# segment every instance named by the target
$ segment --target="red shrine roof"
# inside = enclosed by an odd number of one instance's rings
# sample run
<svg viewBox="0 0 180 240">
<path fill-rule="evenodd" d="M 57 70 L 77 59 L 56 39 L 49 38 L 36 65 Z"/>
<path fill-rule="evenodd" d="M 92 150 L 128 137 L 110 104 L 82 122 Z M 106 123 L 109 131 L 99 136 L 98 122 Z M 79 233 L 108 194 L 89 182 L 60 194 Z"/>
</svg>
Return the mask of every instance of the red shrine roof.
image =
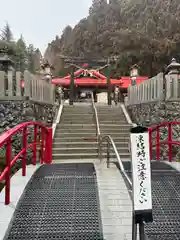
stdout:
<svg viewBox="0 0 180 240">
<path fill-rule="evenodd" d="M 123 82 L 121 86 L 121 88 L 128 88 L 131 83 L 131 78 L 129 77 L 121 77 L 122 82 Z M 148 77 L 146 76 L 138 76 L 136 79 L 136 84 L 139 84 L 145 81 L 146 80 L 148 80 Z"/>
<path fill-rule="evenodd" d="M 107 80 L 106 76 L 102 75 L 102 74 L 95 70 L 80 69 L 74 73 L 74 81 L 75 85 L 82 86 L 106 86 L 107 84 Z M 122 88 L 128 88 L 128 87 L 131 83 L 131 78 L 129 77 L 122 77 L 119 79 L 110 79 L 111 84 L 120 86 Z M 52 83 L 58 85 L 66 86 L 66 87 L 70 85 L 70 80 L 71 76 L 69 75 L 63 78 L 58 78 L 52 79 Z M 144 76 L 138 76 L 136 79 L 137 84 L 138 84 L 148 79 L 148 77 Z M 80 77 L 81 74 L 84 73 L 83 76 Z M 96 78 L 91 78 L 94 77 Z"/>
</svg>

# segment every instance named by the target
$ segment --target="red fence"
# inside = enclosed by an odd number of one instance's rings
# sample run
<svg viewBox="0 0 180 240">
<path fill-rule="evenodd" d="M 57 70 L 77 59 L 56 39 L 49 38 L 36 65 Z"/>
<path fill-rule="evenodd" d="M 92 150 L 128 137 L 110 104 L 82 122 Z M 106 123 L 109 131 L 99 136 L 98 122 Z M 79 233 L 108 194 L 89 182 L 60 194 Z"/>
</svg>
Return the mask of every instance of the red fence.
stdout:
<svg viewBox="0 0 180 240">
<path fill-rule="evenodd" d="M 13 128 L 5 132 L 1 135 L 0 136 L 0 148 L 5 147 L 5 166 L 4 170 L 0 173 L 0 182 L 5 179 L 5 203 L 7 206 L 10 202 L 10 185 L 11 171 L 11 167 L 20 159 L 22 162 L 22 176 L 26 176 L 27 155 L 27 151 L 28 149 L 32 149 L 32 164 L 36 166 L 37 158 L 37 146 L 41 147 L 40 148 L 40 163 L 45 163 L 47 164 L 52 162 L 52 128 L 48 128 L 40 123 L 36 122 L 26 122 L 20 124 Z M 22 148 L 18 154 L 12 159 L 12 140 L 13 136 L 18 133 L 22 134 Z M 33 134 L 33 139 L 31 143 L 28 143 L 27 139 L 28 135 L 30 132 L 28 128 L 29 127 Z M 21 141 L 21 139 L 18 140 Z M 38 135 L 39 132 L 39 137 Z"/>
<path fill-rule="evenodd" d="M 174 122 L 165 122 L 154 127 L 149 128 L 149 137 L 150 155 L 150 159 L 152 160 L 153 151 L 153 147 L 155 147 L 156 155 L 156 160 L 160 160 L 160 145 L 164 144 L 168 145 L 168 159 L 171 163 L 172 161 L 172 145 L 179 145 L 180 147 L 180 141 L 177 141 L 173 140 L 172 127 L 175 125 L 180 125 L 180 122 L 172 121 Z M 161 141 L 161 134 L 160 132 L 162 127 L 167 127 L 167 139 Z M 153 143 L 153 139 L 152 135 L 154 131 L 156 134 L 156 140 L 154 146 Z"/>
</svg>

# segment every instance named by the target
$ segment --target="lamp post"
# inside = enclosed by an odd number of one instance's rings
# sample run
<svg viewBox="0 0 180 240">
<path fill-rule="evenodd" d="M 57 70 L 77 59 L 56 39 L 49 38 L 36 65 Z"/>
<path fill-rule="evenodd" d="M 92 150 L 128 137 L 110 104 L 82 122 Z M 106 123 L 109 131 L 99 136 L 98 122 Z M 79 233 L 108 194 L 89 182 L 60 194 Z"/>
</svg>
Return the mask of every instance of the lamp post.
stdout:
<svg viewBox="0 0 180 240">
<path fill-rule="evenodd" d="M 74 99 L 74 65 L 71 65 L 71 71 L 70 86 L 70 92 L 69 101 L 69 105 L 73 105 Z"/>
<path fill-rule="evenodd" d="M 136 79 L 139 74 L 138 72 L 139 68 L 137 64 L 133 65 L 130 69 L 131 84 L 132 86 L 135 85 L 136 85 Z"/>
<path fill-rule="evenodd" d="M 111 87 L 110 76 L 111 67 L 109 63 L 107 66 L 107 78 L 108 92 L 108 105 L 111 105 L 112 104 L 111 97 L 111 91 L 112 93 L 111 89 L 112 91 Z"/>
</svg>

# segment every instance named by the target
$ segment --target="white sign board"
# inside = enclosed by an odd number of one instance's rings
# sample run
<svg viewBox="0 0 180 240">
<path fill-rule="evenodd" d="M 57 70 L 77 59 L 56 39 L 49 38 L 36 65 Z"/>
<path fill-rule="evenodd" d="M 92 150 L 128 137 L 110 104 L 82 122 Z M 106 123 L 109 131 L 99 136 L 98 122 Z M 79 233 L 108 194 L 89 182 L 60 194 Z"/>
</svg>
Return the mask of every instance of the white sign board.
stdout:
<svg viewBox="0 0 180 240">
<path fill-rule="evenodd" d="M 133 189 L 134 211 L 138 211 L 151 210 L 152 208 L 152 203 L 151 182 L 151 168 L 150 164 L 149 143 L 149 136 L 148 132 L 144 132 L 146 133 L 131 133 L 131 148 L 132 160 L 131 158 L 132 164 L 132 169 Z"/>
</svg>

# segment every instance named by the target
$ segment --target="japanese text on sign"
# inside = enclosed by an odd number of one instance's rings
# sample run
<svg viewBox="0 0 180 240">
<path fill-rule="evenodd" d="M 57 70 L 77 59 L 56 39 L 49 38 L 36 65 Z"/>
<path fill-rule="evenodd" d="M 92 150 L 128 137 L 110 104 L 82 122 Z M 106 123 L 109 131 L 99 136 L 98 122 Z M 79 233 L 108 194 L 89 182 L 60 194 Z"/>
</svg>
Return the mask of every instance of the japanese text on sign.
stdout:
<svg viewBox="0 0 180 240">
<path fill-rule="evenodd" d="M 149 137 L 148 133 L 134 133 L 132 134 L 131 135 L 131 143 L 132 165 L 133 187 L 134 209 L 135 210 L 143 210 L 152 209 L 151 185 L 151 175 L 150 168 L 149 147 Z"/>
</svg>

